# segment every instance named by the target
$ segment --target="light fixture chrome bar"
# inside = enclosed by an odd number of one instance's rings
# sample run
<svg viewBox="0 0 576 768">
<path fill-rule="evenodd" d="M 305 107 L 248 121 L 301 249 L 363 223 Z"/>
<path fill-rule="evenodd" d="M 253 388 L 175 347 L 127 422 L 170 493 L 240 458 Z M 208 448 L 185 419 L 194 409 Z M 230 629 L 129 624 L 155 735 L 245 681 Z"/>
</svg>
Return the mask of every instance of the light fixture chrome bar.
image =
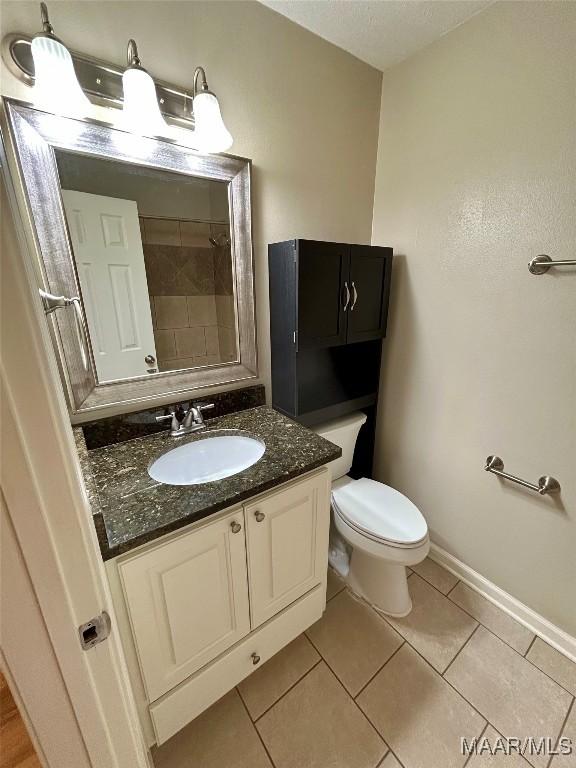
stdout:
<svg viewBox="0 0 576 768">
<path fill-rule="evenodd" d="M 123 102 L 122 74 L 125 68 L 70 50 L 78 80 L 82 88 L 92 103 L 107 107 L 122 108 Z M 34 67 L 31 50 L 32 37 L 18 33 L 12 33 L 5 36 L 2 42 L 2 57 L 9 71 L 22 82 L 31 87 L 34 83 Z M 191 108 L 192 102 L 192 94 L 168 83 L 154 79 L 161 113 L 171 122 L 189 129 L 195 126 Z"/>
<path fill-rule="evenodd" d="M 576 266 L 576 259 L 570 260 L 553 260 L 547 255 L 542 254 L 535 257 L 529 262 L 528 267 L 531 274 L 538 275 L 544 274 L 552 267 Z"/>
<path fill-rule="evenodd" d="M 559 482 L 554 478 L 548 475 L 540 477 L 537 484 L 531 483 L 518 477 L 505 472 L 503 460 L 497 456 L 487 456 L 486 463 L 484 469 L 502 478 L 513 482 L 529 489 L 543 495 L 559 493 L 561 489 Z"/>
</svg>

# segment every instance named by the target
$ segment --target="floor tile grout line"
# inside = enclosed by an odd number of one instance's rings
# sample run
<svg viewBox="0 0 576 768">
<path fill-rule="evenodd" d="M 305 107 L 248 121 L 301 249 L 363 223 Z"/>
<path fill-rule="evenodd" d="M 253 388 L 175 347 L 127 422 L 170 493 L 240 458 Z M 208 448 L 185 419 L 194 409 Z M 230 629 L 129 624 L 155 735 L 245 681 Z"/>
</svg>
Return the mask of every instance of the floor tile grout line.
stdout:
<svg viewBox="0 0 576 768">
<path fill-rule="evenodd" d="M 464 608 L 456 603 L 453 599 L 443 593 L 436 587 L 421 576 L 419 577 L 435 589 L 439 594 L 448 599 L 449 599 L 452 604 L 459 608 L 477 623 L 477 625 L 481 626 L 492 635 L 499 640 L 516 653 L 519 657 L 524 659 L 543 674 L 551 681 L 557 685 L 563 690 L 567 692 L 569 695 L 574 696 L 574 694 L 537 665 L 530 659 L 526 656 L 535 641 L 539 636 L 534 633 L 530 630 L 526 629 L 531 632 L 534 636 L 527 651 L 524 655 L 511 645 L 504 639 L 470 613 Z M 405 637 L 388 619 L 385 614 L 379 612 L 371 605 L 365 601 L 361 601 L 377 614 L 376 615 L 385 620 L 389 627 L 390 627 L 395 631 L 412 647 L 413 647 Z M 472 634 L 470 636 L 446 668 L 443 673 L 439 673 L 442 675 L 447 671 L 456 657 L 471 638 Z M 574 663 L 559 651 L 562 657 L 567 659 L 569 662 Z M 508 617 L 521 626 L 523 626 L 512 617 Z M 479 627 L 477 626 L 472 633 L 473 635 Z M 415 574 L 419 576 L 414 570 L 411 575 Z M 502 610 L 495 606 L 493 606 L 498 610 Z M 482 597 L 483 597 L 480 593 L 476 593 Z M 465 584 L 459 580 L 459 583 Z M 455 589 L 457 584 L 452 588 Z M 344 589 L 348 589 L 346 585 Z"/>
<path fill-rule="evenodd" d="M 397 761 L 401 767 L 401 768 L 405 768 L 404 763 L 400 760 L 395 752 L 391 749 L 389 749 L 389 751 L 394 757 Z"/>
<path fill-rule="evenodd" d="M 446 672 L 449 667 L 465 646 L 470 640 L 479 627 L 479 626 L 483 626 L 480 622 L 469 614 L 466 614 L 476 622 L 476 625 L 469 636 L 466 639 L 463 644 L 458 650 L 455 655 L 448 664 L 442 673 L 427 660 L 430 665 L 441 676 Z M 385 620 L 387 624 L 399 634 L 404 640 L 406 642 L 415 650 L 417 650 L 415 646 L 405 637 L 399 629 L 389 622 L 384 614 L 379 614 L 376 610 L 375 612 Z M 425 658 L 419 651 L 418 654 Z M 483 628 L 487 629 L 486 627 Z"/>
<path fill-rule="evenodd" d="M 388 658 L 376 671 L 366 683 L 365 683 L 357 694 L 352 694 L 324 656 L 321 651 L 314 643 L 312 639 L 308 634 L 308 630 L 303 631 L 307 638 L 318 653 L 351 697 L 355 700 L 356 698 L 372 680 L 384 667 L 399 650 L 406 641 L 404 637 L 377 611 L 363 598 L 353 592 L 345 585 L 344 589 L 347 591 L 350 597 L 362 605 L 370 609 L 381 621 L 383 620 L 385 625 L 395 633 L 402 642 L 400 644 Z M 340 590 L 339 594 L 345 590 Z"/>
<path fill-rule="evenodd" d="M 389 748 L 388 744 L 384 739 L 378 728 L 374 724 L 351 695 L 338 676 L 325 658 L 322 656 L 322 660 L 350 700 L 351 700 L 357 709 L 374 730 L 385 745 L 388 750 Z M 314 644 L 312 640 L 308 637 L 311 643 L 320 655 L 322 655 L 319 650 Z M 386 753 L 380 758 L 382 759 L 385 757 Z"/>
<path fill-rule="evenodd" d="M 413 570 L 411 574 L 409 574 L 408 579 L 414 574 L 431 586 L 442 595 L 446 598 L 450 592 L 457 586 L 460 581 L 459 578 L 457 582 L 450 588 L 446 594 L 437 586 L 432 582 L 422 575 L 417 571 Z"/>
<path fill-rule="evenodd" d="M 575 705 L 576 698 L 574 696 L 568 709 L 555 742 L 555 749 L 557 747 L 561 738 L 567 723 L 572 710 Z M 545 768 L 549 768 L 550 765 L 554 757 L 554 754 L 552 754 Z"/>
<path fill-rule="evenodd" d="M 442 673 L 442 678 L 446 674 L 456 659 L 468 644 L 478 629 L 478 627 L 481 627 L 491 634 L 494 637 L 499 640 L 506 645 L 513 651 L 518 654 L 519 657 L 525 661 L 544 675 L 544 677 L 547 677 L 550 682 L 554 683 L 560 688 L 573 698 L 574 698 L 574 694 L 566 688 L 560 683 L 548 674 L 542 669 L 528 659 L 520 653 L 514 648 L 505 641 L 494 632 L 476 619 L 478 622 L 478 626 L 466 641 L 462 647 L 454 657 L 450 663 Z M 472 615 L 468 614 L 470 616 Z"/>
<path fill-rule="evenodd" d="M 551 648 L 556 651 L 565 659 L 572 663 L 576 663 L 565 654 L 552 646 L 538 634 L 531 629 L 527 627 L 479 592 L 471 587 L 460 579 L 447 594 L 442 593 L 433 583 L 427 582 L 441 594 L 466 613 L 473 618 L 486 629 L 497 637 L 523 658 L 527 658 L 527 655 L 538 638 Z M 522 653 L 515 648 L 510 643 L 495 632 L 453 599 L 450 595 L 460 583 L 485 600 L 497 610 L 524 629 L 533 635 L 532 639 L 526 651 Z M 536 664 L 532 664 L 539 669 Z M 540 670 L 545 674 L 544 670 Z"/>
<path fill-rule="evenodd" d="M 559 686 L 560 688 L 574 698 L 576 695 L 570 690 L 549 675 L 546 671 L 542 669 L 537 665 L 529 659 L 525 657 L 522 657 L 533 667 L 540 672 L 552 682 Z"/>
<path fill-rule="evenodd" d="M 384 762 L 390 754 L 392 755 L 401 767 L 401 768 L 405 768 L 404 763 L 402 763 L 395 752 L 389 747 L 387 752 L 384 756 L 381 761 L 378 765 L 377 768 L 381 768 Z"/>
<path fill-rule="evenodd" d="M 450 602 L 468 615 L 501 640 L 513 650 L 521 656 L 525 657 L 538 636 L 532 631 L 519 622 L 500 608 L 485 598 L 481 593 L 476 591 L 460 580 L 450 589 L 448 593 L 444 593 L 435 585 L 416 572 L 413 572 L 436 590 L 442 596 L 450 600 Z M 497 610 L 509 618 L 509 619 L 525 629 L 533 635 L 533 637 L 527 650 L 524 654 L 519 651 L 506 640 L 498 635 L 465 608 L 455 601 L 451 596 L 452 593 L 460 583 L 469 589 L 492 605 Z"/>
<path fill-rule="evenodd" d="M 256 733 L 261 744 L 269 760 L 272 767 L 277 768 L 268 749 L 255 723 L 252 719 L 245 703 L 239 691 L 237 690 L 238 695 L 243 706 L 245 710 L 252 727 Z"/>
<path fill-rule="evenodd" d="M 489 726 L 494 727 L 488 720 L 486 720 L 486 724 L 481 732 L 477 738 L 480 741 L 486 732 Z M 474 755 L 474 754 L 475 753 L 471 752 L 466 759 L 462 767 L 462 768 L 466 768 L 466 767 L 469 763 Z"/>
<path fill-rule="evenodd" d="M 567 689 L 530 660 L 527 656 L 536 640 L 539 639 L 552 649 L 556 651 L 565 659 L 569 662 L 574 663 L 568 656 L 552 646 L 541 637 L 498 606 L 490 601 L 479 592 L 473 589 L 460 580 L 444 597 L 448 598 L 450 601 L 513 650 L 520 656 L 525 659 L 559 685 L 572 695 L 574 695 Z M 465 608 L 455 601 L 450 595 L 460 583 L 461 583 L 477 595 L 485 600 L 497 610 L 534 636 L 524 654 L 519 651 L 506 640 L 472 614 Z M 441 594 L 444 594 L 434 585 L 428 582 L 432 586 Z"/>
<path fill-rule="evenodd" d="M 471 640 L 481 625 L 478 622 L 477 625 L 466 640 L 461 647 L 442 672 L 438 673 L 443 677 L 461 653 Z"/>
<path fill-rule="evenodd" d="M 481 719 L 485 723 L 478 737 L 479 738 L 486 728 L 488 724 L 491 724 L 487 717 L 482 714 L 450 681 L 443 677 L 419 651 L 410 644 L 406 639 L 402 646 L 406 645 L 414 651 L 425 664 L 459 696 L 472 708 Z M 355 702 L 368 721 L 380 736 L 385 741 L 385 736 L 380 731 L 372 722 L 356 702 Z M 389 747 L 388 742 L 385 742 Z M 477 628 L 473 631 L 475 632 Z"/>
<path fill-rule="evenodd" d="M 385 759 L 386 759 L 390 752 L 391 751 L 386 742 L 386 751 L 376 764 L 374 768 L 381 768 Z"/>
<path fill-rule="evenodd" d="M 345 584 L 342 588 L 328 598 L 326 600 L 326 605 L 339 595 L 343 591 L 347 588 L 346 587 Z"/>
<path fill-rule="evenodd" d="M 525 654 L 521 653 L 504 639 L 490 628 L 475 617 L 463 608 L 461 609 L 477 622 L 481 626 L 492 635 L 503 643 L 520 657 L 548 678 L 549 680 L 557 685 L 571 696 L 576 696 L 573 692 L 566 688 L 563 684 L 556 680 L 544 670 L 527 657 L 531 647 L 539 636 L 532 632 L 534 636 Z M 558 650 L 557 652 L 570 663 L 574 663 Z M 548 646 L 554 650 L 553 646 Z M 545 643 L 547 641 L 541 640 Z"/>
<path fill-rule="evenodd" d="M 323 661 L 323 657 L 318 653 L 319 657 L 309 669 L 303 674 L 285 691 L 270 705 L 257 717 L 252 719 L 253 723 L 256 723 L 263 717 L 277 704 L 312 671 L 319 664 Z"/>
<path fill-rule="evenodd" d="M 478 623 L 477 624 L 473 631 L 448 665 L 445 670 L 441 673 L 392 625 L 388 620 L 385 615 L 381 614 L 377 611 L 370 604 L 365 601 L 361 601 L 367 606 L 378 616 L 386 621 L 386 623 L 404 639 L 403 645 L 406 643 L 411 648 L 460 696 L 474 709 L 475 712 L 487 722 L 489 722 L 487 717 L 485 716 L 444 676 L 455 660 L 472 638 L 480 626 L 515 652 L 519 657 L 524 659 L 546 676 L 550 680 L 561 688 L 574 698 L 574 694 L 567 690 L 559 683 L 525 657 L 489 628 L 480 622 L 471 614 L 452 600 L 448 595 L 444 595 L 439 589 L 422 577 L 420 576 L 423 580 L 431 586 L 441 595 L 449 599 L 452 604 L 459 608 Z M 401 645 L 388 660 L 384 664 L 373 677 L 372 680 L 381 671 L 396 653 L 400 650 Z M 324 660 L 329 668 L 339 681 L 338 676 L 325 659 Z M 537 636 L 534 632 L 534 637 L 529 646 L 531 647 Z M 359 696 L 366 686 L 356 695 Z M 570 711 L 572 704 L 568 708 L 568 714 Z M 314 646 L 318 652 L 322 655 L 317 647 Z M 349 591 L 347 585 L 343 588 Z M 412 572 L 418 576 L 420 575 L 414 571 Z M 511 617 L 510 617 L 512 621 L 517 621 Z M 452 588 L 455 589 L 457 584 Z M 559 736 L 561 735 L 562 731 L 560 731 Z M 381 732 L 376 729 L 379 734 Z M 342 590 L 338 593 L 339 595 Z"/>
<path fill-rule="evenodd" d="M 406 643 L 425 663 L 439 677 L 446 682 L 449 687 L 461 697 L 465 701 L 469 704 L 469 705 L 484 721 L 488 722 L 488 718 L 484 715 L 446 678 L 434 668 L 432 664 L 413 646 L 407 640 Z"/>
<path fill-rule="evenodd" d="M 457 602 L 450 596 L 456 587 L 461 583 L 470 589 L 470 587 L 460 580 L 454 586 L 446 595 L 433 584 L 425 579 L 421 576 L 422 579 L 436 590 L 441 595 L 449 600 L 454 605 L 465 613 L 497 637 L 522 657 L 527 656 L 519 651 L 506 640 L 498 635 L 475 616 Z M 494 608 L 502 613 L 515 623 L 524 628 L 533 635 L 530 645 L 526 652 L 528 653 L 537 636 L 534 632 L 523 625 L 511 616 L 494 604 L 490 603 L 484 596 L 474 590 L 471 590 L 491 604 Z"/>
<path fill-rule="evenodd" d="M 459 584 L 463 583 L 459 578 L 456 583 L 448 592 L 445 596 L 449 598 L 450 599 L 449 597 Z"/>
<path fill-rule="evenodd" d="M 512 645 L 511 646 L 509 642 L 499 635 L 496 634 L 496 632 L 481 621 L 473 614 L 450 597 L 450 595 L 445 595 L 448 599 L 454 605 L 473 619 L 478 622 L 478 624 L 486 629 L 490 632 L 501 641 L 510 648 L 522 658 L 525 659 L 528 652 L 532 646 L 532 645 L 538 636 L 537 634 L 533 632 L 522 624 L 504 611 L 496 605 L 493 604 L 495 603 L 490 603 L 495 608 L 506 616 L 512 621 L 513 621 L 521 627 L 524 627 L 525 630 L 534 636 L 530 642 L 530 644 L 526 653 L 522 653 L 516 648 Z M 480 595 L 479 596 L 484 598 L 485 601 L 486 599 L 482 594 L 481 596 L 479 591 L 474 594 Z M 465 585 L 463 586 L 469 586 L 463 582 L 460 582 Z M 527 659 L 528 662 L 531 659 Z M 489 599 L 488 602 L 490 602 Z"/>
<path fill-rule="evenodd" d="M 525 653 L 523 654 L 524 658 L 527 658 L 527 656 L 535 642 L 538 636 L 535 633 L 534 636 L 532 640 Z"/>
<path fill-rule="evenodd" d="M 400 650 L 406 642 L 405 638 L 400 635 L 399 636 L 402 640 L 401 644 L 397 647 L 389 657 L 378 669 L 353 697 L 356 700 L 374 679 L 394 657 Z"/>
</svg>

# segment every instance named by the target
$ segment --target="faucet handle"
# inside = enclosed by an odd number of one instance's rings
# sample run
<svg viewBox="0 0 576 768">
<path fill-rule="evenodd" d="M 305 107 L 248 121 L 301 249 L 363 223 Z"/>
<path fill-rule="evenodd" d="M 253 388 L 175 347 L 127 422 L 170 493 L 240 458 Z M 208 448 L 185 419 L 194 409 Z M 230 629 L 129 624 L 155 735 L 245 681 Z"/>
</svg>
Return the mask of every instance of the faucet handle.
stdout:
<svg viewBox="0 0 576 768">
<path fill-rule="evenodd" d="M 176 410 L 174 407 L 170 407 L 168 413 L 163 415 L 158 416 L 154 417 L 157 422 L 161 422 L 166 420 L 171 419 L 171 428 L 173 432 L 178 430 L 180 425 L 176 414 Z"/>
<path fill-rule="evenodd" d="M 194 406 L 200 411 L 202 411 L 212 409 L 215 407 L 215 403 L 194 403 Z"/>
</svg>

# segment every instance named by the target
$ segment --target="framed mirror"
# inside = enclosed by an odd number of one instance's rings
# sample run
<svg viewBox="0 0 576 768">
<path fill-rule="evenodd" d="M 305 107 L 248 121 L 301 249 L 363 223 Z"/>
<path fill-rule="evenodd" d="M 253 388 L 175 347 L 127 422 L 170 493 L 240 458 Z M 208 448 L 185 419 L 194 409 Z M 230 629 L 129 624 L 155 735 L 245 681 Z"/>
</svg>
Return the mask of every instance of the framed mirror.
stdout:
<svg viewBox="0 0 576 768">
<path fill-rule="evenodd" d="M 72 414 L 91 412 L 113 405 L 143 401 L 214 385 L 221 385 L 257 376 L 250 190 L 250 160 L 227 156 L 204 156 L 191 149 L 167 141 L 138 137 L 101 124 L 56 116 L 6 98 L 4 110 L 38 242 L 45 292 L 79 300 L 50 313 L 63 381 Z"/>
</svg>

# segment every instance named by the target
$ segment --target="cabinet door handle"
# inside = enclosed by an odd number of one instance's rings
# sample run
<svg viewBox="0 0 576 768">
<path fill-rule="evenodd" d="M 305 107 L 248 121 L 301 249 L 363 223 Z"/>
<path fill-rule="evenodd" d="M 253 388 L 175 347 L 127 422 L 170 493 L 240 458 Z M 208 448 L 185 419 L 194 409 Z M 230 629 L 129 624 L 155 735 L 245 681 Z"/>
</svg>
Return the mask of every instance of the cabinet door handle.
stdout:
<svg viewBox="0 0 576 768">
<path fill-rule="evenodd" d="M 251 654 L 251 657 L 253 665 L 257 665 L 260 661 L 261 659 L 259 655 L 255 652 Z"/>
<path fill-rule="evenodd" d="M 256 511 L 254 514 L 256 521 L 260 523 L 261 522 L 265 519 L 265 514 L 259 511 Z"/>
<path fill-rule="evenodd" d="M 343 312 L 347 311 L 351 296 L 347 281 L 344 282 L 345 296 L 345 301 L 343 307 Z"/>
<path fill-rule="evenodd" d="M 241 525 L 236 521 L 232 521 L 230 525 L 233 534 L 234 533 L 235 534 L 241 531 Z"/>
<path fill-rule="evenodd" d="M 353 296 L 353 300 L 352 304 L 349 311 L 353 311 L 356 305 L 358 297 L 358 293 L 354 281 L 352 281 L 351 286 L 352 286 Z"/>
</svg>

